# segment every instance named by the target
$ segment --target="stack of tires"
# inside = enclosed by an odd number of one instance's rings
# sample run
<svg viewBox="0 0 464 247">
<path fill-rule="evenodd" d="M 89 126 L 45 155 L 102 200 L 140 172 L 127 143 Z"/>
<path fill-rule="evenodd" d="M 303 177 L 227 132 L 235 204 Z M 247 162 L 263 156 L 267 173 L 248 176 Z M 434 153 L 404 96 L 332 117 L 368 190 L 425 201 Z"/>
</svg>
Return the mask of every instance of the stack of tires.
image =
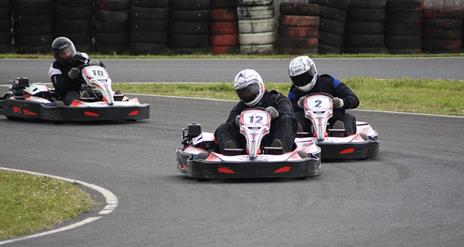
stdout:
<svg viewBox="0 0 464 247">
<path fill-rule="evenodd" d="M 208 52 L 210 45 L 210 0 L 171 0 L 171 6 L 172 10 L 171 15 L 171 21 L 169 31 L 169 45 L 172 51 L 176 53 L 185 53 Z"/>
<path fill-rule="evenodd" d="M 131 13 L 130 38 L 130 52 L 136 54 L 158 54 L 163 52 L 167 49 L 168 36 L 168 32 L 170 13 L 169 0 L 133 0 L 132 3 Z"/>
<path fill-rule="evenodd" d="M 423 51 L 432 53 L 453 52 L 460 52 L 462 49 L 463 23 L 464 1 L 442 1 L 426 0 L 424 3 L 424 10 L 423 14 L 424 18 L 423 23 Z"/>
<path fill-rule="evenodd" d="M 345 35 L 345 47 L 344 51 L 348 53 L 381 53 L 385 51 L 384 36 L 384 23 L 386 15 L 385 10 L 386 0 L 350 0 Z"/>
<path fill-rule="evenodd" d="M 386 46 L 390 53 L 397 54 L 403 54 L 420 53 L 422 46 L 422 0 L 388 0 L 386 8 L 387 12 L 385 36 L 385 40 Z"/>
<path fill-rule="evenodd" d="M 13 0 L 14 24 L 13 30 L 14 34 L 14 44 L 15 48 L 18 53 L 42 53 L 49 52 L 53 36 L 53 29 L 52 25 L 53 19 L 53 6 L 51 0 Z"/>
<path fill-rule="evenodd" d="M 238 0 L 238 5 L 237 9 L 238 19 L 239 34 L 240 52 L 244 54 L 268 54 L 274 52 L 274 44 L 276 40 L 276 27 L 274 3 L 273 0 Z"/>
<path fill-rule="evenodd" d="M 234 53 L 238 52 L 239 43 L 238 42 L 238 33 L 237 12 L 236 10 L 237 6 L 235 1 L 231 0 L 211 0 L 211 34 L 210 38 L 211 44 L 211 52 L 214 54 L 225 54 Z"/>
<path fill-rule="evenodd" d="M 279 52 L 286 54 L 314 54 L 318 53 L 319 22 L 319 5 L 306 3 L 281 3 L 280 8 L 280 14 L 278 34 L 279 34 L 278 42 Z"/>
<path fill-rule="evenodd" d="M 93 26 L 92 22 L 93 10 L 93 0 L 75 0 L 71 1 L 67 0 L 55 0 L 54 11 L 54 25 L 53 29 L 54 37 L 64 36 L 72 40 L 76 47 L 80 51 L 88 52 L 92 51 L 92 46 Z"/>
<path fill-rule="evenodd" d="M 347 13 L 348 9 L 348 0 L 310 0 L 311 3 L 319 4 L 320 14 L 319 12 L 320 21 L 319 53 L 323 54 L 334 53 L 339 53 L 343 52 L 344 37 Z"/>
<path fill-rule="evenodd" d="M 95 5 L 95 48 L 98 53 L 123 53 L 128 49 L 129 39 L 129 28 L 131 0 L 96 0 Z"/>
<path fill-rule="evenodd" d="M 11 15 L 10 0 L 0 0 L 0 52 L 6 52 L 10 49 L 11 43 Z"/>
</svg>

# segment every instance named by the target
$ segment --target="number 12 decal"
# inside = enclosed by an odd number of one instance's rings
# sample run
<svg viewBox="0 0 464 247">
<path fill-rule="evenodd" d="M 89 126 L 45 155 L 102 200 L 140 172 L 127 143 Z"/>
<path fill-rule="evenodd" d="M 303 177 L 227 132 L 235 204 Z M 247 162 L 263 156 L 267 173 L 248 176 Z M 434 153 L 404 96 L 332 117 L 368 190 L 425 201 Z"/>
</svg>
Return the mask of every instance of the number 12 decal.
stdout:
<svg viewBox="0 0 464 247">
<path fill-rule="evenodd" d="M 253 114 L 251 117 L 250 115 L 250 122 L 251 124 L 256 123 L 261 124 L 263 119 L 263 117 L 259 115 L 255 117 Z M 257 121 L 254 121 L 255 120 Z"/>
</svg>

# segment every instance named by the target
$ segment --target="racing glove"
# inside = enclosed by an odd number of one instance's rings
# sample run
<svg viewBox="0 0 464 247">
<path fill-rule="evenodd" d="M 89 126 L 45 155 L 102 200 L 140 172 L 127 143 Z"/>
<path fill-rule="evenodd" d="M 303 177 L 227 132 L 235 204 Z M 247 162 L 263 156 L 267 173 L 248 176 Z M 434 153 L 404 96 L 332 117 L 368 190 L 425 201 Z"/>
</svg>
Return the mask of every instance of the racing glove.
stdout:
<svg viewBox="0 0 464 247">
<path fill-rule="evenodd" d="M 305 97 L 301 97 L 298 101 L 297 105 L 298 105 L 299 108 L 304 109 L 304 103 Z"/>
<path fill-rule="evenodd" d="M 273 106 L 270 106 L 268 107 L 264 110 L 270 114 L 272 119 L 274 119 L 278 118 L 280 114 L 279 113 Z"/>
<path fill-rule="evenodd" d="M 333 107 L 339 109 L 339 108 L 343 108 L 344 104 L 344 103 L 343 99 L 336 97 L 334 97 L 333 100 Z"/>
<path fill-rule="evenodd" d="M 80 69 L 78 68 L 73 68 L 71 69 L 70 69 L 68 73 L 67 73 L 70 79 L 76 79 L 80 74 Z"/>
</svg>

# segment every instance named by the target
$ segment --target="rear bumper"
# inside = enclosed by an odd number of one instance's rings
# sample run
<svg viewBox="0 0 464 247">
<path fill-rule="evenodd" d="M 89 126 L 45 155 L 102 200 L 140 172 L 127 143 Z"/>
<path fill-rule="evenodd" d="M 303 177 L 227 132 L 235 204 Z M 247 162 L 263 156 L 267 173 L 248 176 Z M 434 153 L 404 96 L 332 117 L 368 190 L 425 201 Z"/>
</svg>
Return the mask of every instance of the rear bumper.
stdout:
<svg viewBox="0 0 464 247">
<path fill-rule="evenodd" d="M 346 143 L 340 144 L 326 143 L 322 142 L 317 144 L 321 149 L 321 156 L 323 160 L 350 160 L 363 159 L 374 158 L 378 156 L 379 150 L 379 140 L 371 140 L 373 141 L 368 141 L 361 143 Z"/>
<path fill-rule="evenodd" d="M 240 179 L 263 178 L 299 178 L 315 176 L 319 175 L 321 162 L 318 156 L 310 157 L 296 161 L 268 162 L 255 162 L 251 161 L 241 162 L 216 162 L 196 159 L 195 155 L 190 155 L 179 150 L 177 151 L 178 167 L 179 171 L 189 177 L 201 179 Z"/>
<path fill-rule="evenodd" d="M 149 119 L 149 105 L 145 104 L 130 106 L 119 106 L 97 107 L 80 107 L 58 106 L 51 104 L 47 104 L 11 99 L 0 100 L 0 114 L 4 115 L 8 117 L 28 119 L 37 119 L 51 121 L 61 121 L 65 122 L 70 121 L 82 122 L 95 121 L 137 120 Z"/>
</svg>

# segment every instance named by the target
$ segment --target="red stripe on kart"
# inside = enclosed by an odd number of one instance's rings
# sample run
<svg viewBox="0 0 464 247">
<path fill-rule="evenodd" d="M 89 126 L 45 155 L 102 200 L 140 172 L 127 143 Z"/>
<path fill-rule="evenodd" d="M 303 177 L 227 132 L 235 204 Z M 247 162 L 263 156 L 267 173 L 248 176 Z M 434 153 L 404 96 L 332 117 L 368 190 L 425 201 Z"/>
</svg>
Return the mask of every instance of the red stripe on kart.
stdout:
<svg viewBox="0 0 464 247">
<path fill-rule="evenodd" d="M 100 115 L 98 113 L 89 111 L 85 111 L 84 114 L 85 116 L 92 117 L 99 117 Z"/>
<path fill-rule="evenodd" d="M 34 112 L 27 109 L 23 109 L 23 114 L 27 116 L 37 116 L 37 113 Z"/>
<path fill-rule="evenodd" d="M 84 104 L 80 101 L 78 100 L 73 100 L 71 104 L 69 105 L 72 107 L 76 107 Z"/>
<path fill-rule="evenodd" d="M 225 167 L 218 167 L 218 171 L 219 173 L 230 174 L 235 174 L 235 172 L 229 168 Z"/>
<path fill-rule="evenodd" d="M 284 173 L 289 172 L 291 168 L 289 167 L 291 166 L 286 166 L 279 168 L 274 171 L 275 174 L 282 173 Z"/>
<path fill-rule="evenodd" d="M 356 150 L 353 148 L 347 148 L 343 150 L 338 153 L 342 155 L 345 154 L 350 154 L 354 152 Z"/>
<path fill-rule="evenodd" d="M 139 114 L 139 110 L 135 110 L 133 111 L 132 111 L 127 115 L 131 116 L 135 116 Z"/>
<path fill-rule="evenodd" d="M 21 113 L 21 108 L 16 106 L 12 106 L 12 111 L 15 113 Z"/>
</svg>

